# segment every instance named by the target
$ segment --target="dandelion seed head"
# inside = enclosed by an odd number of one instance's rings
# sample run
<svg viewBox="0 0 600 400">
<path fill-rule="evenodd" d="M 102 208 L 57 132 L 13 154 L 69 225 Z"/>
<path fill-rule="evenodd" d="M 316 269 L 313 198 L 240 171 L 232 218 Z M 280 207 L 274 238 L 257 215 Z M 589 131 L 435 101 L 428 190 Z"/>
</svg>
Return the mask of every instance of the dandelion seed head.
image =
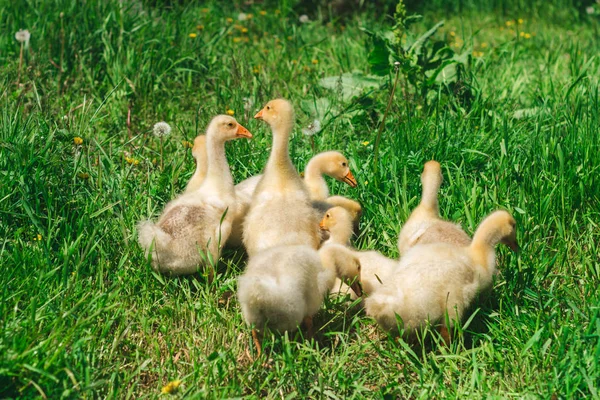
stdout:
<svg viewBox="0 0 600 400">
<path fill-rule="evenodd" d="M 299 22 L 302 23 L 306 23 L 310 22 L 310 21 L 309 17 L 305 14 L 304 14 L 299 17 Z"/>
<path fill-rule="evenodd" d="M 24 30 L 22 29 L 15 33 L 15 38 L 18 42 L 28 44 L 30 39 L 31 34 L 30 33 L 28 30 Z"/>
<path fill-rule="evenodd" d="M 321 128 L 321 124 L 319 120 L 314 120 L 314 121 L 307 126 L 307 128 L 302 129 L 302 133 L 307 136 L 312 136 L 320 132 Z"/>
<path fill-rule="evenodd" d="M 171 128 L 169 124 L 165 122 L 159 122 L 154 125 L 153 130 L 153 134 L 158 137 L 162 137 L 167 136 L 171 133 Z"/>
<path fill-rule="evenodd" d="M 244 106 L 244 110 L 247 112 L 251 112 L 254 108 L 254 101 L 252 98 L 246 97 L 244 99 L 243 97 Z"/>
<path fill-rule="evenodd" d="M 239 13 L 237 17 L 237 20 L 240 21 L 245 21 L 249 18 L 248 17 L 246 13 Z"/>
</svg>

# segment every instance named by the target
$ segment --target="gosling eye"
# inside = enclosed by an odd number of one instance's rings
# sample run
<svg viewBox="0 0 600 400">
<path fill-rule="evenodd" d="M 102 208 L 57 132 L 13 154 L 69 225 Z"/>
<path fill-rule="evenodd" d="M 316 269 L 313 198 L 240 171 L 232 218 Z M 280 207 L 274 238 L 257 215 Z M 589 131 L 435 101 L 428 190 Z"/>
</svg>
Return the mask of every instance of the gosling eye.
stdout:
<svg viewBox="0 0 600 400">
<path fill-rule="evenodd" d="M 272 108 L 270 106 L 266 106 L 266 109 L 269 110 Z"/>
<path fill-rule="evenodd" d="M 347 165 L 346 161 L 345 163 L 344 161 L 342 164 L 343 167 L 346 167 Z"/>
<path fill-rule="evenodd" d="M 228 124 L 229 127 L 233 127 L 235 125 L 231 122 L 229 123 Z"/>
<path fill-rule="evenodd" d="M 326 214 L 326 218 L 330 218 L 330 214 L 328 214 L 330 213 Z"/>
</svg>

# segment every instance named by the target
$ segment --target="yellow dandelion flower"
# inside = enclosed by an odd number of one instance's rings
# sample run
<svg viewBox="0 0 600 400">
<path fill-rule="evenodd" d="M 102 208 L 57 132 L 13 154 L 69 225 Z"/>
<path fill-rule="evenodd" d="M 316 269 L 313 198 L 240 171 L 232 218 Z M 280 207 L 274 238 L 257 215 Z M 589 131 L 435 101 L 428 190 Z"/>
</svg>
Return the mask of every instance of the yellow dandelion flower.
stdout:
<svg viewBox="0 0 600 400">
<path fill-rule="evenodd" d="M 481 44 L 481 48 L 487 48 L 488 46 L 489 45 L 485 42 L 484 42 L 482 43 Z"/>
<path fill-rule="evenodd" d="M 133 165 L 138 165 L 140 161 L 132 157 L 126 157 L 125 159 L 128 164 Z"/>
<path fill-rule="evenodd" d="M 364 185 L 368 185 L 368 183 L 370 182 L 366 181 L 365 180 Z"/>
<path fill-rule="evenodd" d="M 303 70 L 306 72 L 310 71 L 310 67 L 307 66 L 303 66 Z"/>
<path fill-rule="evenodd" d="M 171 394 L 176 393 L 178 389 L 181 384 L 181 380 L 175 380 L 170 382 L 166 385 L 162 387 L 161 392 L 163 394 Z"/>
<path fill-rule="evenodd" d="M 259 13 L 262 17 L 263 16 L 267 15 L 267 12 L 264 10 L 260 10 L 262 11 L 259 11 Z"/>
<path fill-rule="evenodd" d="M 294 65 L 295 65 L 299 62 L 297 60 L 293 60 L 290 62 Z"/>
<path fill-rule="evenodd" d="M 287 36 L 287 40 L 289 41 L 293 40 L 293 37 L 291 36 Z"/>
<path fill-rule="evenodd" d="M 509 27 L 513 25 L 514 25 L 514 21 L 510 20 L 509 20 L 505 22 L 505 24 L 508 28 Z"/>
<path fill-rule="evenodd" d="M 260 73 L 261 67 L 259 66 L 254 66 L 252 71 L 255 75 L 256 74 Z"/>
<path fill-rule="evenodd" d="M 235 113 L 235 111 L 231 109 L 228 108 L 226 111 L 226 115 L 227 114 L 231 116 L 233 116 Z"/>
<path fill-rule="evenodd" d="M 525 39 L 529 39 L 533 36 L 529 33 L 525 33 L 524 36 Z"/>
<path fill-rule="evenodd" d="M 479 51 L 473 51 L 473 53 L 472 53 L 474 57 L 481 57 L 483 56 L 483 52 Z"/>
<path fill-rule="evenodd" d="M 234 43 L 237 43 L 241 42 L 242 39 L 239 37 L 234 37 L 233 40 Z"/>
<path fill-rule="evenodd" d="M 229 18 L 226 18 L 226 22 L 229 23 L 229 24 L 233 22 L 233 19 L 231 17 L 227 17 Z"/>
<path fill-rule="evenodd" d="M 252 13 L 248 13 L 246 17 L 248 19 L 252 19 L 253 18 L 253 14 Z"/>
<path fill-rule="evenodd" d="M 369 145 L 370 142 L 368 141 L 364 141 L 363 140 L 362 145 L 365 146 Z"/>
<path fill-rule="evenodd" d="M 193 144 L 190 142 L 186 140 L 182 140 L 182 144 L 184 148 L 193 148 Z"/>
<path fill-rule="evenodd" d="M 89 179 L 89 174 L 87 173 L 78 173 L 77 176 L 81 179 L 85 179 L 83 180 Z"/>
<path fill-rule="evenodd" d="M 33 241 L 40 241 L 42 240 L 42 236 L 41 234 L 37 234 L 33 239 Z"/>
<path fill-rule="evenodd" d="M 523 24 L 524 23 L 524 19 L 520 18 L 519 17 L 518 22 L 519 24 Z"/>
<path fill-rule="evenodd" d="M 73 140 L 75 145 L 81 145 L 83 143 L 83 139 L 80 137 L 75 137 Z"/>
<path fill-rule="evenodd" d="M 196 29 L 200 31 L 204 30 L 204 25 L 197 25 Z"/>
<path fill-rule="evenodd" d="M 202 8 L 201 11 L 203 13 L 208 13 L 209 11 L 209 9 L 207 8 Z"/>
<path fill-rule="evenodd" d="M 450 36 L 455 37 L 456 35 L 455 31 L 450 31 Z"/>
<path fill-rule="evenodd" d="M 312 65 L 313 63 L 315 65 L 319 63 L 318 59 L 312 59 L 311 63 L 312 61 Z"/>
<path fill-rule="evenodd" d="M 193 39 L 197 37 L 197 34 L 195 33 L 190 33 L 189 36 L 189 38 Z"/>
<path fill-rule="evenodd" d="M 522 30 L 519 34 L 520 37 L 524 37 L 525 35 L 525 34 Z"/>
<path fill-rule="evenodd" d="M 248 29 L 244 27 L 244 28 L 241 29 L 241 32 L 244 33 L 248 33 Z"/>
</svg>

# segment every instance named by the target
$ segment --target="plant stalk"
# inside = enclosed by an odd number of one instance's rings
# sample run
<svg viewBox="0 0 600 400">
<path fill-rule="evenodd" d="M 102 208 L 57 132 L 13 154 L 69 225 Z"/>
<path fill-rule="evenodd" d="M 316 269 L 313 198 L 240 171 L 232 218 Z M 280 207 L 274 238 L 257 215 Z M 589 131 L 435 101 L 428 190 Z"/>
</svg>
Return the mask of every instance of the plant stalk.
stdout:
<svg viewBox="0 0 600 400">
<path fill-rule="evenodd" d="M 375 142 L 374 149 L 374 173 L 375 179 L 377 179 L 378 159 L 379 146 L 381 137 L 382 131 L 385 125 L 386 118 L 391 107 L 392 101 L 394 97 L 396 87 L 398 82 L 399 74 L 399 65 L 397 62 L 395 65 L 395 77 L 394 81 L 386 109 L 382 120 L 379 126 Z"/>
</svg>

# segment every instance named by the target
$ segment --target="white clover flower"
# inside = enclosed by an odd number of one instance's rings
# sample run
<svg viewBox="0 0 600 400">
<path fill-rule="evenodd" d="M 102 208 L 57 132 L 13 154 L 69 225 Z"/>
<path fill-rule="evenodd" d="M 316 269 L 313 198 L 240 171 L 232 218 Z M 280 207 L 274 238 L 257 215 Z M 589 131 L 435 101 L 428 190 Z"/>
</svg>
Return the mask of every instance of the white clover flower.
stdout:
<svg viewBox="0 0 600 400">
<path fill-rule="evenodd" d="M 321 124 L 319 120 L 315 120 L 310 124 L 309 123 L 308 127 L 302 130 L 302 133 L 307 136 L 312 136 L 321 131 Z"/>
<path fill-rule="evenodd" d="M 153 130 L 154 135 L 158 137 L 162 137 L 167 136 L 171 133 L 171 128 L 169 124 L 165 122 L 159 122 L 154 125 Z"/>
<path fill-rule="evenodd" d="M 302 23 L 306 23 L 310 22 L 310 21 L 309 17 L 305 14 L 304 14 L 299 17 L 299 22 Z"/>
<path fill-rule="evenodd" d="M 28 30 L 22 30 L 22 29 L 15 33 L 15 38 L 18 42 L 23 43 L 27 46 L 29 42 L 31 34 L 30 33 Z"/>
<path fill-rule="evenodd" d="M 247 14 L 245 13 L 239 13 L 237 17 L 238 21 L 246 21 L 248 18 Z"/>
<path fill-rule="evenodd" d="M 244 97 L 243 99 L 244 103 L 244 110 L 248 112 L 251 112 L 254 108 L 254 103 L 253 99 L 248 97 Z"/>
</svg>

